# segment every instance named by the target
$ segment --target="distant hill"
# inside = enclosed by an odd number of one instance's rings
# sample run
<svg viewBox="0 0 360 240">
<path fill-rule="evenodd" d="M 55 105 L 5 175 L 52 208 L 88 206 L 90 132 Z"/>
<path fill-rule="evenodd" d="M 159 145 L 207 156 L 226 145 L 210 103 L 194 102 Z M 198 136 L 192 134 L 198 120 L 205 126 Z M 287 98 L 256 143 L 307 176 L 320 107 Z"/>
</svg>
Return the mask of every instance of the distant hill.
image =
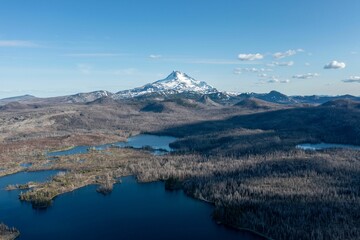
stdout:
<svg viewBox="0 0 360 240">
<path fill-rule="evenodd" d="M 299 103 L 305 103 L 318 104 L 322 104 L 332 100 L 343 99 L 347 99 L 356 101 L 360 101 L 360 97 L 358 97 L 350 95 L 329 96 L 323 96 L 314 95 L 310 96 L 292 96 L 292 100 L 293 99 Z"/>
<path fill-rule="evenodd" d="M 38 106 L 32 106 L 24 103 L 18 102 L 9 102 L 4 105 L 0 106 L 0 111 L 16 110 L 20 110 L 27 109 L 35 108 Z"/>
<path fill-rule="evenodd" d="M 267 94 L 261 95 L 263 96 L 258 96 L 257 98 L 265 101 L 282 104 L 293 104 L 297 103 L 297 101 L 288 96 L 277 91 L 275 91 L 273 90 Z"/>
<path fill-rule="evenodd" d="M 66 96 L 64 99 L 65 102 L 72 103 L 84 103 L 91 102 L 104 97 L 110 97 L 114 94 L 113 93 L 106 91 L 102 90 L 100 91 L 96 91 L 88 93 L 79 93 L 74 95 Z"/>
<path fill-rule="evenodd" d="M 297 102 L 297 101 L 288 96 L 277 91 L 273 91 L 275 90 L 272 91 L 264 94 L 254 93 L 244 93 L 239 95 L 240 100 L 241 99 L 254 98 L 269 102 L 273 103 L 284 104 L 296 104 Z"/>
<path fill-rule="evenodd" d="M 360 101 L 356 101 L 348 99 L 335 99 L 337 100 L 332 100 L 324 103 L 320 106 L 325 107 L 334 107 L 339 108 L 356 109 L 360 109 Z"/>
<path fill-rule="evenodd" d="M 248 98 L 246 98 L 235 104 L 235 106 L 237 106 L 245 108 L 254 110 L 263 109 L 273 109 L 281 107 L 281 105 L 274 103 L 266 101 L 252 97 Z"/>
<path fill-rule="evenodd" d="M 101 105 L 115 105 L 120 103 L 118 102 L 110 96 L 105 96 L 98 98 L 93 101 L 85 103 L 88 105 L 92 105 L 96 104 Z"/>
<path fill-rule="evenodd" d="M 0 105 L 3 105 L 7 103 L 14 102 L 21 102 L 28 101 L 36 99 L 36 97 L 31 95 L 21 95 L 23 96 L 18 96 L 6 98 L 0 99 Z"/>
<path fill-rule="evenodd" d="M 316 107 L 309 107 L 293 108 L 262 112 L 254 114 L 239 115 L 225 120 L 202 122 L 166 129 L 156 133 L 159 134 L 169 135 L 178 137 L 201 136 L 205 134 L 216 134 L 230 133 L 238 129 L 243 129 L 262 130 L 266 131 L 273 130 L 282 140 L 289 139 L 288 144 L 292 142 L 315 140 L 319 142 L 338 143 L 360 145 L 360 127 L 359 123 L 360 117 L 360 112 L 357 103 L 347 102 L 345 107 L 341 105 L 345 102 L 341 101 L 337 101 Z"/>
<path fill-rule="evenodd" d="M 329 101 L 339 99 L 348 99 L 356 101 L 360 101 L 360 97 L 353 96 L 351 95 L 329 96 L 321 96 L 317 95 L 305 96 L 288 96 L 275 90 L 272 91 L 268 93 L 242 93 L 235 97 L 241 100 L 248 98 L 255 98 L 263 100 L 269 102 L 280 104 L 306 104 L 317 105 L 322 104 Z"/>
</svg>

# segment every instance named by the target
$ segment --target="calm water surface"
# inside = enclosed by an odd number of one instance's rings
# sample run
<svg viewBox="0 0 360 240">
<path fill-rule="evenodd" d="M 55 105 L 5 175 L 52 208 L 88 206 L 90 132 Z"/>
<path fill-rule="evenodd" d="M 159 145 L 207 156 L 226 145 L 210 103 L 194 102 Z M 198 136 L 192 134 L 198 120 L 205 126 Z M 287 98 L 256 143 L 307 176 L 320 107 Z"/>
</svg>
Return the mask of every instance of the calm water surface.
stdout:
<svg viewBox="0 0 360 240">
<path fill-rule="evenodd" d="M 66 150 L 47 153 L 48 157 L 52 157 L 65 155 L 82 154 L 88 153 L 90 147 L 92 147 L 98 150 L 104 150 L 110 147 L 118 147 L 122 148 L 129 147 L 135 148 L 137 149 L 145 147 L 150 147 L 153 151 L 154 154 L 160 154 L 164 152 L 168 152 L 172 151 L 169 144 L 177 140 L 176 138 L 168 136 L 160 136 L 144 134 L 140 134 L 133 137 L 128 138 L 126 142 L 120 142 L 95 146 L 79 146 Z"/>
<path fill-rule="evenodd" d="M 52 206 L 45 210 L 34 210 L 29 203 L 21 203 L 18 199 L 19 191 L 10 191 L 0 190 L 0 219 L 8 225 L 17 227 L 21 232 L 21 239 L 39 240 L 46 239 L 177 239 L 253 239 L 261 239 L 253 234 L 245 232 L 240 232 L 220 226 L 211 220 L 212 205 L 187 197 L 182 191 L 165 191 L 163 182 L 138 184 L 133 177 L 124 177 L 121 184 L 116 184 L 113 191 L 110 195 L 104 196 L 96 192 L 97 185 L 88 186 L 70 193 L 64 194 L 56 198 Z M 7 184 L 22 183 L 29 181 L 43 181 L 57 172 L 51 171 L 46 172 L 20 173 L 0 178 L 0 185 L 2 190 Z"/>
<path fill-rule="evenodd" d="M 22 172 L 6 176 L 0 178 L 0 222 L 7 218 L 21 218 L 21 213 L 13 210 L 19 209 L 23 204 L 18 200 L 18 196 L 20 192 L 19 190 L 13 191 L 8 191 L 4 190 L 8 185 L 15 184 L 24 184 L 30 181 L 39 182 L 44 182 L 50 179 L 50 177 L 54 175 L 60 171 L 39 171 L 37 172 Z"/>
<path fill-rule="evenodd" d="M 359 150 L 360 150 L 360 146 L 351 145 L 341 144 L 330 144 L 326 143 L 312 144 L 307 143 L 305 144 L 300 144 L 296 146 L 296 148 L 306 150 L 320 150 L 336 148 L 346 149 Z"/>
</svg>

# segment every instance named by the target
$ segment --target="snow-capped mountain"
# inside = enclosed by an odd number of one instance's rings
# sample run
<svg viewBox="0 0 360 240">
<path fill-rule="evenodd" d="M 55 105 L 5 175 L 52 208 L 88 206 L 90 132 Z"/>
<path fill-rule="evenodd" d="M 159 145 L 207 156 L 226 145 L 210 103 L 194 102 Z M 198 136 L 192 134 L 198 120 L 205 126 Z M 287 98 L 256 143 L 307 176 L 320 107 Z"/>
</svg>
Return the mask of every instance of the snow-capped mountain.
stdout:
<svg viewBox="0 0 360 240">
<path fill-rule="evenodd" d="M 165 96 L 173 94 L 189 93 L 192 94 L 206 94 L 217 93 L 218 91 L 217 89 L 209 85 L 203 81 L 196 80 L 186 74 L 179 71 L 173 71 L 169 76 L 164 79 L 145 85 L 141 87 L 128 90 L 121 91 L 115 94 L 113 97 L 118 99 L 125 98 L 137 97 L 151 95 L 155 94 L 156 95 Z"/>
<path fill-rule="evenodd" d="M 310 96 L 288 96 L 276 91 L 272 91 L 268 93 L 256 93 L 252 92 L 242 93 L 220 91 L 203 81 L 197 80 L 179 71 L 174 71 L 164 79 L 153 82 L 140 87 L 128 90 L 120 91 L 114 94 L 103 90 L 86 93 L 80 93 L 72 95 L 63 96 L 48 98 L 39 98 L 29 95 L 10 98 L 0 99 L 0 106 L 4 105 L 11 102 L 17 102 L 29 104 L 74 103 L 110 104 L 115 103 L 119 100 L 132 98 L 144 100 L 153 100 L 176 99 L 180 98 L 189 99 L 209 105 L 215 105 L 219 104 L 226 105 L 231 105 L 236 104 L 245 99 L 250 98 L 252 102 L 258 99 L 268 102 L 287 105 L 300 104 L 322 104 L 330 100 L 343 99 L 348 99 L 356 101 L 360 101 L 360 97 L 348 95 L 336 96 L 320 96 L 316 95 Z M 7 107 L 17 108 L 24 107 L 19 105 L 11 105 Z"/>
</svg>

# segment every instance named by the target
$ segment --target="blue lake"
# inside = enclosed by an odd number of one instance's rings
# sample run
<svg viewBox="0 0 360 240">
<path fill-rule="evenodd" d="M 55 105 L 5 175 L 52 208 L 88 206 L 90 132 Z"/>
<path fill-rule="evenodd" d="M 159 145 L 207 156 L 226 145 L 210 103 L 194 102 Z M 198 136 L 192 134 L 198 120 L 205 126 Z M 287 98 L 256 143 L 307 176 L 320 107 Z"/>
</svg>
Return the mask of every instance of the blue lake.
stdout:
<svg viewBox="0 0 360 240">
<path fill-rule="evenodd" d="M 214 206 L 188 197 L 181 191 L 165 191 L 163 182 L 157 182 L 142 184 L 138 184 L 133 177 L 124 177 L 121 184 L 116 184 L 112 193 L 105 196 L 96 192 L 97 186 L 92 185 L 77 190 L 73 192 L 64 194 L 56 198 L 52 206 L 45 210 L 34 210 L 29 203 L 23 203 L 18 200 L 19 191 L 6 191 L 2 189 L 9 184 L 22 183 L 30 181 L 44 181 L 50 176 L 56 173 L 56 171 L 46 171 L 42 172 L 20 173 L 0 178 L 0 220 L 10 226 L 14 226 L 21 231 L 20 239 L 38 240 L 47 239 L 153 239 L 225 239 L 264 239 L 251 233 L 242 231 L 236 231 L 216 224 L 210 217 Z"/>
<path fill-rule="evenodd" d="M 176 138 L 168 136 L 160 136 L 144 134 L 140 134 L 133 137 L 128 138 L 126 142 L 120 142 L 108 144 L 93 146 L 77 146 L 73 148 L 67 150 L 61 151 L 50 152 L 46 155 L 51 158 L 52 157 L 68 155 L 79 154 L 83 154 L 88 153 L 89 149 L 93 148 L 96 150 L 104 150 L 110 147 L 117 147 L 122 148 L 129 147 L 139 149 L 145 147 L 150 147 L 153 151 L 154 154 L 159 154 L 168 152 L 172 151 L 169 144 L 177 140 Z"/>
<path fill-rule="evenodd" d="M 60 171 L 39 171 L 37 172 L 22 172 L 6 176 L 0 178 L 0 222 L 5 220 L 3 219 L 7 217 L 21 218 L 21 214 L 13 211 L 15 209 L 17 209 L 23 205 L 18 199 L 18 194 L 19 196 L 20 191 L 16 190 L 17 191 L 6 191 L 5 189 L 8 185 L 15 184 L 24 184 L 30 181 L 39 182 L 44 182 L 50 179 L 50 177 L 54 175 Z"/>
<path fill-rule="evenodd" d="M 21 167 L 27 168 L 32 166 L 32 163 L 23 163 L 19 164 Z"/>
<path fill-rule="evenodd" d="M 332 149 L 336 148 L 345 149 L 360 150 L 360 146 L 351 145 L 341 144 L 334 144 L 324 143 L 312 144 L 307 143 L 303 144 L 300 144 L 296 146 L 296 148 L 304 150 L 317 150 Z"/>
</svg>

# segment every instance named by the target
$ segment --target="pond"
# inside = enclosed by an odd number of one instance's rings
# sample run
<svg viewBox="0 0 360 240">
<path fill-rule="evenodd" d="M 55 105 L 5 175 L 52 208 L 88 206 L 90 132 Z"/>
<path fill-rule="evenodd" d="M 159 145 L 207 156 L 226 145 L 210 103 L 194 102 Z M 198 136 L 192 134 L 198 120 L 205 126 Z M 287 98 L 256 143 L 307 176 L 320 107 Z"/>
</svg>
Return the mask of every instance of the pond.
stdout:
<svg viewBox="0 0 360 240">
<path fill-rule="evenodd" d="M 93 146 L 78 146 L 66 150 L 60 151 L 50 152 L 46 155 L 51 158 L 52 157 L 67 155 L 80 154 L 84 154 L 88 153 L 89 149 L 92 148 L 96 150 L 104 150 L 110 147 L 117 147 L 122 148 L 129 147 L 138 149 L 146 147 L 150 147 L 154 154 L 160 154 L 172 151 L 169 144 L 177 140 L 176 138 L 168 136 L 161 136 L 145 134 L 141 134 L 133 137 L 128 138 L 126 142 L 120 142 L 108 144 Z"/>
<path fill-rule="evenodd" d="M 21 167 L 28 168 L 30 167 L 34 164 L 31 163 L 21 163 L 19 164 Z"/>
<path fill-rule="evenodd" d="M 18 199 L 19 190 L 9 192 L 2 189 L 8 184 L 23 183 L 30 181 L 43 181 L 57 172 L 51 171 L 44 172 L 20 173 L 0 178 L 0 200 L 0 220 L 10 226 L 14 226 L 20 230 L 21 234 L 20 239 L 34 240 L 49 239 L 155 239 L 236 239 L 253 240 L 262 238 L 252 233 L 230 229 L 216 224 L 210 217 L 214 206 L 188 197 L 181 191 L 166 191 L 163 182 L 157 182 L 142 184 L 137 183 L 134 177 L 124 177 L 121 184 L 116 184 L 111 194 L 105 196 L 96 192 L 97 186 L 91 185 L 57 197 L 52 206 L 45 210 L 34 210 L 29 203 L 21 203 Z"/>
<path fill-rule="evenodd" d="M 296 148 L 304 150 L 318 150 L 331 149 L 338 148 L 345 149 L 360 150 L 360 146 L 350 145 L 342 144 L 338 144 L 320 143 L 316 144 L 304 143 L 306 144 L 302 144 L 296 145 Z"/>
</svg>

